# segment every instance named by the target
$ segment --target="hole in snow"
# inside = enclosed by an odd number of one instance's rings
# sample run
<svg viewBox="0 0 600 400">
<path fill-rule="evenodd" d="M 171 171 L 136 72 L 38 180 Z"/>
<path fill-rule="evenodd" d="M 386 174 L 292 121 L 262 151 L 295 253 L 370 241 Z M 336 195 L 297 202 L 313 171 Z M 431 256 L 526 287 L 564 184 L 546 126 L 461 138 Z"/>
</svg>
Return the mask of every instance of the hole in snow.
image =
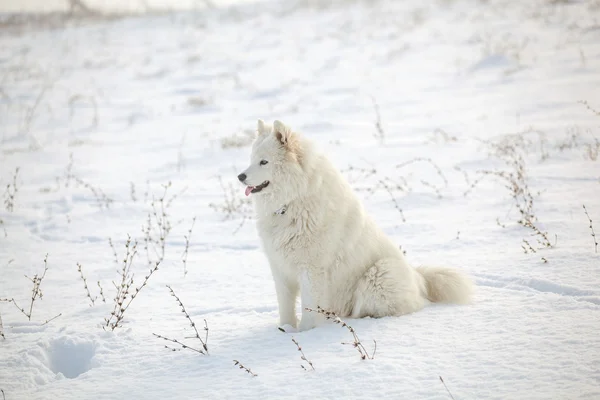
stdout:
<svg viewBox="0 0 600 400">
<path fill-rule="evenodd" d="M 87 371 L 91 368 L 91 361 L 95 353 L 95 344 L 91 342 L 81 341 L 68 337 L 63 337 L 52 341 L 48 353 L 50 364 L 50 369 L 56 374 L 60 373 L 66 377 L 72 379 Z"/>
</svg>

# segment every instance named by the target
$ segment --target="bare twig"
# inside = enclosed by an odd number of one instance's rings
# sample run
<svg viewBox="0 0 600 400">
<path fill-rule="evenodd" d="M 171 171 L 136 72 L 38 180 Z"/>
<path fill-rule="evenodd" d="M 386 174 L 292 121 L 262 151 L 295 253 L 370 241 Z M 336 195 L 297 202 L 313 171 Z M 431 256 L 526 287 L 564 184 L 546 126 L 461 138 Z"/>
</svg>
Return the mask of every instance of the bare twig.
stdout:
<svg viewBox="0 0 600 400">
<path fill-rule="evenodd" d="M 312 370 L 316 370 L 315 369 L 312 363 L 309 359 L 307 359 L 302 349 L 297 341 L 293 338 L 292 337 L 292 341 L 297 347 L 297 349 L 300 353 L 301 351 L 301 358 L 302 360 L 307 362 L 308 364 L 312 369 Z M 302 364 L 301 363 L 301 367 L 306 371 L 308 371 L 306 367 Z"/>
<path fill-rule="evenodd" d="M 440 375 L 439 378 L 442 383 L 446 389 L 451 399 L 454 400 L 454 398 L 450 391 L 449 390 L 442 377 Z"/>
<path fill-rule="evenodd" d="M 97 284 L 100 290 L 100 294 L 99 292 L 101 298 L 102 298 L 103 303 L 106 303 L 106 300 L 104 295 L 102 285 L 101 287 L 100 281 L 97 281 Z"/>
<path fill-rule="evenodd" d="M 239 366 L 239 368 L 244 370 L 249 374 L 254 377 L 259 376 L 250 370 L 252 369 L 246 367 L 237 360 L 233 360 L 235 366 Z"/>
<path fill-rule="evenodd" d="M 208 347 L 207 345 L 209 329 L 206 320 L 204 320 L 205 324 L 204 331 L 205 329 L 205 336 L 204 341 L 200 336 L 197 330 L 196 325 L 191 318 L 180 299 L 168 284 L 167 287 L 173 297 L 174 297 L 181 308 L 183 313 L 190 323 L 190 326 L 194 329 L 195 333 L 195 337 L 200 341 L 205 352 L 208 354 Z"/>
<path fill-rule="evenodd" d="M 95 304 L 95 299 L 97 299 L 97 297 L 93 298 L 91 295 L 89 288 L 87 284 L 87 281 L 83 273 L 81 264 L 79 263 L 77 263 L 78 268 L 78 272 L 79 272 L 84 284 L 84 288 L 86 291 L 87 296 L 90 300 L 91 302 L 90 306 L 94 306 Z"/>
<path fill-rule="evenodd" d="M 184 237 L 186 241 L 185 249 L 182 255 L 182 260 L 184 272 L 184 278 L 187 274 L 187 259 L 189 248 L 189 243 L 194 225 L 196 220 L 196 217 L 194 217 L 190 228 L 188 231 L 188 235 L 184 235 Z"/>
<path fill-rule="evenodd" d="M 209 354 L 208 349 L 208 338 L 209 330 L 208 325 L 206 319 L 204 319 L 204 327 L 205 335 L 204 339 L 201 338 L 197 329 L 196 325 L 185 308 L 185 307 L 180 299 L 175 293 L 173 289 L 168 285 L 166 285 L 169 290 L 171 294 L 175 298 L 186 318 L 189 322 L 195 333 L 195 336 L 185 338 L 195 338 L 199 340 L 201 344 L 201 348 L 199 349 L 190 346 L 176 339 L 172 339 L 153 333 L 153 335 L 159 338 L 175 343 L 179 345 L 184 349 L 189 349 L 194 351 L 200 354 L 207 355 Z M 178 350 L 173 348 L 166 346 L 165 347 L 173 351 Z"/>
<path fill-rule="evenodd" d="M 32 279 L 26 276 L 33 284 L 30 304 L 29 311 L 25 311 L 25 309 L 19 306 L 16 302 L 14 298 L 4 298 L 0 299 L 0 301 L 6 302 L 13 303 L 17 309 L 27 317 L 29 321 L 31 321 L 32 311 L 35 300 L 43 298 L 43 293 L 40 287 L 43 279 L 48 269 L 47 262 L 48 254 L 45 255 L 44 262 L 44 270 L 42 275 L 35 274 Z"/>
<path fill-rule="evenodd" d="M 371 96 L 371 98 L 376 116 L 375 127 L 377 132 L 374 136 L 379 139 L 381 145 L 382 144 L 383 144 L 385 140 L 385 132 L 382 126 L 381 119 L 380 111 L 379 110 L 379 106 L 375 98 L 376 97 Z"/>
<path fill-rule="evenodd" d="M 118 258 L 117 253 L 114 246 L 111 238 L 109 236 L 108 241 L 113 253 L 116 266 L 117 265 L 119 265 L 119 261 Z"/>
<path fill-rule="evenodd" d="M 142 289 L 146 286 L 151 276 L 158 270 L 160 262 L 156 262 L 150 269 L 148 273 L 144 278 L 141 285 L 133 289 L 134 276 L 131 270 L 133 260 L 137 253 L 137 242 L 134 240 L 133 245 L 129 236 L 125 245 L 126 249 L 126 253 L 122 263 L 122 267 L 120 273 L 122 279 L 118 286 L 113 280 L 113 284 L 117 290 L 114 300 L 114 307 L 109 317 L 104 319 L 106 323 L 103 327 L 104 329 L 109 328 L 114 331 L 118 327 L 120 327 L 126 311 Z"/>
<path fill-rule="evenodd" d="M 175 339 L 166 338 L 166 337 L 153 333 L 154 336 L 161 339 L 175 343 L 179 345 L 184 349 L 188 349 L 204 355 L 206 354 L 204 351 L 191 347 Z M 164 347 L 170 350 L 175 351 L 176 351 L 180 349 L 176 349 L 166 346 Z"/>
<path fill-rule="evenodd" d="M 578 103 L 583 104 L 588 110 L 597 115 L 600 116 L 600 111 L 597 110 L 591 107 L 587 101 L 583 100 L 579 101 L 578 102 Z"/>
<path fill-rule="evenodd" d="M 57 318 L 63 315 L 61 314 L 63 313 L 59 313 L 59 314 L 50 319 L 46 320 L 42 325 L 45 325 Z"/>
<path fill-rule="evenodd" d="M 583 208 L 586 215 L 589 221 L 589 227 L 591 231 L 591 235 L 593 239 L 595 247 L 595 253 L 597 253 L 598 247 L 598 243 L 596 239 L 596 235 L 593 228 L 592 221 L 591 217 L 589 215 L 585 205 L 583 205 Z"/>
<path fill-rule="evenodd" d="M 20 168 L 16 167 L 12 182 L 7 185 L 4 195 L 4 201 L 5 209 L 9 212 L 14 212 L 14 202 L 16 194 L 18 191 L 17 182 L 17 178 Z M 6 236 L 6 230 L 5 233 Z"/>
</svg>

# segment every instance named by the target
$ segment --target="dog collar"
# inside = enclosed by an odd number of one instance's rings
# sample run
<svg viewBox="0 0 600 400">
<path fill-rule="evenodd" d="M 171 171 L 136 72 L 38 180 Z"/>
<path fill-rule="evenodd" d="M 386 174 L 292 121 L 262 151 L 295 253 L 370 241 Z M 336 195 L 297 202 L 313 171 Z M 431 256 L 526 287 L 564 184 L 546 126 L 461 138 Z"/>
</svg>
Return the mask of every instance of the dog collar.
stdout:
<svg viewBox="0 0 600 400">
<path fill-rule="evenodd" d="M 282 215 L 286 213 L 287 209 L 287 206 L 285 205 L 283 206 L 274 212 L 274 214 L 278 215 Z"/>
</svg>

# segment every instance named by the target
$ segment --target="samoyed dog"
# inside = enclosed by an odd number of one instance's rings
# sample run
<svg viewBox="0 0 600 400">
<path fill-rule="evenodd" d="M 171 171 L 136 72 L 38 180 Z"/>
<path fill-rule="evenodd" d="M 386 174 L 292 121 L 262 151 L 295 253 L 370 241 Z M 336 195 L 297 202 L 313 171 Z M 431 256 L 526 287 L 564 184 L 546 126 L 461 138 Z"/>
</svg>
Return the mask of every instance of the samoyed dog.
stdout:
<svg viewBox="0 0 600 400">
<path fill-rule="evenodd" d="M 408 265 L 400 248 L 385 235 L 365 211 L 360 201 L 341 174 L 310 140 L 278 120 L 271 126 L 259 119 L 257 136 L 252 147 L 250 166 L 237 177 L 246 186 L 245 195 L 252 196 L 257 216 L 257 229 L 274 278 L 279 310 L 280 324 L 286 331 L 308 330 L 323 322 L 324 315 L 306 310 L 320 308 L 335 312 L 338 316 L 350 318 L 396 316 L 418 311 L 430 302 L 468 304 L 473 291 L 472 281 L 458 270 L 438 267 L 412 267 Z M 295 305 L 299 294 L 301 299 L 302 315 L 298 325 Z"/>
</svg>

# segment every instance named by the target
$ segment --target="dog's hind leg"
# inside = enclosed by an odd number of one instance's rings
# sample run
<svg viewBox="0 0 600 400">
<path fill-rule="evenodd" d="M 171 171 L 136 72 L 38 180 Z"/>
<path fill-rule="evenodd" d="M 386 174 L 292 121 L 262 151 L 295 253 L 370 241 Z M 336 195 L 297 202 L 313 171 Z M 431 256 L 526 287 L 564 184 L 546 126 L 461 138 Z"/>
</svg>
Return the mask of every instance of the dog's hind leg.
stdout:
<svg viewBox="0 0 600 400">
<path fill-rule="evenodd" d="M 359 280 L 354 292 L 352 318 L 359 318 L 368 316 L 379 317 L 408 314 L 420 310 L 426 305 L 427 301 L 423 293 L 426 293 L 424 279 L 402 260 L 390 258 L 379 260 L 367 270 Z"/>
</svg>

